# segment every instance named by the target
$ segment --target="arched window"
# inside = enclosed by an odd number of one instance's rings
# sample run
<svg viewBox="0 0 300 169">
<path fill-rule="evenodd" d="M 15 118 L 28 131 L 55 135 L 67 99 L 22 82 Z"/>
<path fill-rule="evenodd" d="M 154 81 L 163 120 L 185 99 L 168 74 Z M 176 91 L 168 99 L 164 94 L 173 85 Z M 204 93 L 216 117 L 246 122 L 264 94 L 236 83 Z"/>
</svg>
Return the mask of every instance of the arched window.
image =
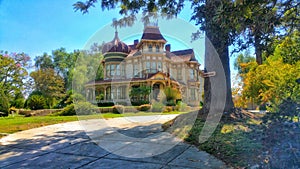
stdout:
<svg viewBox="0 0 300 169">
<path fill-rule="evenodd" d="M 148 45 L 148 48 L 149 52 L 152 52 L 152 45 L 150 45 L 152 44 Z"/>
<path fill-rule="evenodd" d="M 156 52 L 159 52 L 160 51 L 159 46 L 160 45 L 156 45 Z"/>
</svg>

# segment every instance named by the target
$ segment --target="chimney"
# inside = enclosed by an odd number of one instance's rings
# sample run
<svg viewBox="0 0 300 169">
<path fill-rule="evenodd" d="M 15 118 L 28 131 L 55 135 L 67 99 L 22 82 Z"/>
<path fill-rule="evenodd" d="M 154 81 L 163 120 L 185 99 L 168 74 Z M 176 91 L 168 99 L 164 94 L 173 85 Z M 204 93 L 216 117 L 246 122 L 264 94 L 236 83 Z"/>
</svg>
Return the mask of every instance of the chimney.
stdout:
<svg viewBox="0 0 300 169">
<path fill-rule="evenodd" d="M 139 40 L 137 39 L 135 40 L 134 41 L 134 46 L 136 46 L 139 42 Z"/>
<path fill-rule="evenodd" d="M 172 45 L 168 44 L 166 45 L 165 46 L 165 50 L 169 52 L 170 52 L 171 46 Z"/>
</svg>

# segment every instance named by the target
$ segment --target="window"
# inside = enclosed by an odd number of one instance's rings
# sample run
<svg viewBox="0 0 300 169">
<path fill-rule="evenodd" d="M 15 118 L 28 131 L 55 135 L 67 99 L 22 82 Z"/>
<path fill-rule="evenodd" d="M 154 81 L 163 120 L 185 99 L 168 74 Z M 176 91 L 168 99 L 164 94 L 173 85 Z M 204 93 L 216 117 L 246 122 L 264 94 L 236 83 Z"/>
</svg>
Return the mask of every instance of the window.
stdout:
<svg viewBox="0 0 300 169">
<path fill-rule="evenodd" d="M 111 100 L 111 87 L 107 87 L 106 90 L 106 100 Z"/>
<path fill-rule="evenodd" d="M 152 52 L 152 45 L 150 45 L 152 44 L 148 45 L 148 51 L 151 52 Z"/>
<path fill-rule="evenodd" d="M 146 64 L 146 68 L 147 72 L 150 72 L 151 67 L 150 62 L 151 61 L 147 61 Z"/>
<path fill-rule="evenodd" d="M 156 45 L 156 52 L 159 52 L 160 50 L 158 45 Z"/>
<path fill-rule="evenodd" d="M 157 62 L 152 62 L 151 69 L 151 73 L 156 73 L 157 72 L 156 63 Z"/>
<path fill-rule="evenodd" d="M 125 65 L 123 64 L 119 65 L 121 66 L 121 76 L 125 76 Z"/>
<path fill-rule="evenodd" d="M 189 70 L 190 74 L 190 79 L 193 80 L 194 80 L 195 74 L 194 69 L 191 69 Z"/>
<path fill-rule="evenodd" d="M 110 65 L 106 65 L 106 77 L 109 77 L 110 75 Z"/>
<path fill-rule="evenodd" d="M 112 87 L 111 90 L 111 99 L 117 99 L 117 95 L 116 94 L 117 92 L 116 87 Z"/>
<path fill-rule="evenodd" d="M 118 99 L 125 99 L 125 93 L 126 87 L 124 86 L 122 86 L 118 88 L 118 93 L 117 91 Z"/>
<path fill-rule="evenodd" d="M 177 79 L 181 80 L 182 78 L 182 72 L 181 68 L 178 68 L 177 71 Z"/>
<path fill-rule="evenodd" d="M 115 66 L 116 65 L 112 64 L 110 66 L 110 75 L 113 76 L 115 75 Z"/>
<path fill-rule="evenodd" d="M 196 90 L 197 89 L 194 88 L 190 89 L 190 97 L 191 95 L 190 99 L 193 100 L 197 100 L 196 97 Z"/>
<path fill-rule="evenodd" d="M 120 65 L 116 65 L 116 75 L 119 76 L 120 76 L 121 72 L 120 67 L 122 66 Z"/>
<path fill-rule="evenodd" d="M 158 62 L 157 65 L 158 71 L 162 71 L 162 62 Z"/>
<path fill-rule="evenodd" d="M 134 64 L 133 65 L 133 73 L 134 77 L 137 77 L 138 75 L 138 65 Z"/>
</svg>

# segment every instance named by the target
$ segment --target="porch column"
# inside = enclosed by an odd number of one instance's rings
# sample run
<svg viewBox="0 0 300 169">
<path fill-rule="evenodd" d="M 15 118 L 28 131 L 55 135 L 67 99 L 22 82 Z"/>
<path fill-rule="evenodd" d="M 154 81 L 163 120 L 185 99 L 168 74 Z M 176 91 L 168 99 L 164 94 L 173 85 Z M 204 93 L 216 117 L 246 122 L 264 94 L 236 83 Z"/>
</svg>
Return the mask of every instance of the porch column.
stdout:
<svg viewBox="0 0 300 169">
<path fill-rule="evenodd" d="M 107 86 L 104 86 L 104 101 L 106 101 L 106 92 Z"/>
</svg>

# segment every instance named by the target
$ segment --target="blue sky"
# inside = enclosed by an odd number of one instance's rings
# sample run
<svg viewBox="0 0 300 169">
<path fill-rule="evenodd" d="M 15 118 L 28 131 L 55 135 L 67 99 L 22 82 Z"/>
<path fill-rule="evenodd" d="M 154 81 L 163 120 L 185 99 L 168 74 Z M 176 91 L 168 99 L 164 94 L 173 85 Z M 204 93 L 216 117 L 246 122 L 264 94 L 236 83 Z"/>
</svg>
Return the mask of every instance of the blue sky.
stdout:
<svg viewBox="0 0 300 169">
<path fill-rule="evenodd" d="M 78 0 L 42 0 L 38 1 L 34 0 L 0 0 L 0 50 L 6 50 L 10 52 L 24 52 L 29 54 L 33 59 L 36 55 L 40 55 L 44 52 L 50 52 L 61 47 L 65 47 L 69 51 L 76 49 L 82 49 L 89 38 L 97 31 L 106 25 L 111 23 L 112 19 L 120 17 L 117 10 L 106 11 L 102 11 L 98 3 L 98 7 L 92 8 L 88 14 L 82 15 L 82 13 L 74 11 L 72 5 Z M 179 16 L 189 20 L 188 15 L 184 15 Z"/>
<path fill-rule="evenodd" d="M 63 47 L 67 49 L 67 51 L 72 51 L 75 49 L 83 49 L 87 42 L 100 31 L 107 26 L 113 32 L 114 28 L 109 26 L 114 18 L 120 18 L 118 10 L 102 11 L 98 3 L 96 8 L 91 8 L 88 14 L 82 15 L 82 12 L 74 12 L 72 5 L 79 0 L 0 0 L 0 50 L 12 52 L 24 52 L 30 55 L 32 59 L 37 56 L 41 55 L 45 52 L 49 53 L 53 50 Z M 188 5 L 187 5 L 178 17 L 188 22 L 192 12 Z M 171 43 L 176 41 L 176 37 L 166 36 Z M 179 49 L 179 45 L 172 45 L 173 50 Z M 179 27 L 173 27 L 169 30 L 182 29 Z M 105 40 L 109 41 L 112 39 L 113 33 L 108 33 L 111 34 L 111 38 Z M 201 51 L 204 51 L 204 46 L 201 45 Z M 99 44 L 103 41 L 99 39 Z M 191 25 L 195 25 L 192 22 Z M 232 56 L 230 59 L 233 60 Z M 234 71 L 233 68 L 230 70 Z"/>
</svg>

